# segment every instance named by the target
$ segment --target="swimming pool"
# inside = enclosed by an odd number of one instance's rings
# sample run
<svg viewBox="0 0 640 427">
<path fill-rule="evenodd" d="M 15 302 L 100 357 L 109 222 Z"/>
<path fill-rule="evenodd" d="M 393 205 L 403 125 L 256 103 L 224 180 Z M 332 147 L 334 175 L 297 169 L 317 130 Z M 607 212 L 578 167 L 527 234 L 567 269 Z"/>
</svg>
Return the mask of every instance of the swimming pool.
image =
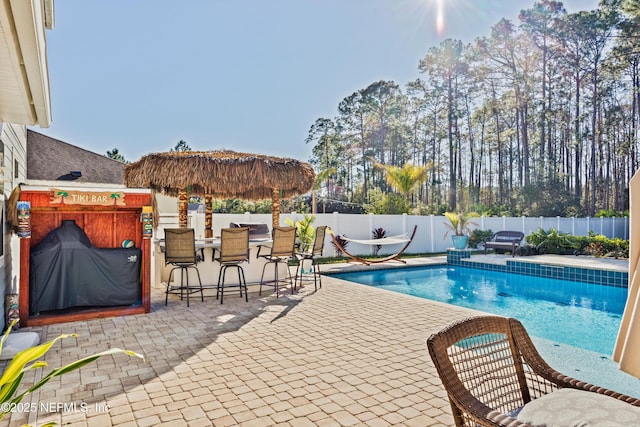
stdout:
<svg viewBox="0 0 640 427">
<path fill-rule="evenodd" d="M 453 266 L 433 266 L 427 267 L 333 274 L 337 278 L 428 299 L 479 310 L 499 315 L 518 318 L 526 328 L 530 335 L 608 355 L 612 353 L 627 295 L 627 288 L 586 283 Z"/>
</svg>

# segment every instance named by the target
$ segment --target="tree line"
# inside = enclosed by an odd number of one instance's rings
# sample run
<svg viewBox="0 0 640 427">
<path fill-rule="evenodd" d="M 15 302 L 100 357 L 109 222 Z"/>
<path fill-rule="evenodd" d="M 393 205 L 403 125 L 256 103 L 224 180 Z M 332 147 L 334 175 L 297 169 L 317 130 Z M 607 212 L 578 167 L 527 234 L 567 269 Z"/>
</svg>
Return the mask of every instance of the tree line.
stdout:
<svg viewBox="0 0 640 427">
<path fill-rule="evenodd" d="M 597 9 L 568 14 L 560 1 L 543 0 L 520 12 L 517 23 L 503 18 L 492 27 L 490 35 L 468 44 L 450 38 L 438 46 L 430 48 L 417 64 L 421 77 L 402 86 L 394 81 L 376 81 L 344 98 L 338 105 L 335 118 L 318 118 L 311 126 L 305 143 L 313 144 L 310 160 L 323 180 L 319 195 L 326 200 L 360 204 L 372 211 L 394 208 L 393 196 L 409 190 L 411 211 L 424 214 L 456 210 L 473 210 L 487 214 L 563 216 L 581 216 L 625 212 L 628 208 L 628 184 L 639 163 L 638 137 L 640 116 L 640 0 L 602 0 Z M 390 167 L 400 171 L 408 164 L 427 172 L 403 191 L 388 178 Z"/>
</svg>

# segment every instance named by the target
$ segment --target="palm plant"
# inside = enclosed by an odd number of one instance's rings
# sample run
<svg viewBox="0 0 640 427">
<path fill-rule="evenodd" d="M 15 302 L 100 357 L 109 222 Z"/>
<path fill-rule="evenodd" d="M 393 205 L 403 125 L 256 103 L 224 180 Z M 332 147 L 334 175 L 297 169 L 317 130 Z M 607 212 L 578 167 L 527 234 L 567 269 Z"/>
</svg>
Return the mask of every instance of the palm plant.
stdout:
<svg viewBox="0 0 640 427">
<path fill-rule="evenodd" d="M 425 182 L 428 176 L 428 172 L 429 168 L 426 166 L 416 166 L 406 162 L 403 167 L 393 166 L 378 164 L 377 166 L 385 170 L 387 183 L 394 188 L 408 199 L 410 198 L 411 193 L 415 191 L 421 184 Z"/>
<path fill-rule="evenodd" d="M 445 239 L 450 233 L 456 236 L 468 236 L 472 231 L 471 226 L 478 226 L 478 224 L 470 219 L 480 216 L 474 212 L 467 213 L 463 212 L 445 212 L 444 215 L 447 218 L 448 222 L 443 223 L 447 229 L 444 236 Z"/>
</svg>

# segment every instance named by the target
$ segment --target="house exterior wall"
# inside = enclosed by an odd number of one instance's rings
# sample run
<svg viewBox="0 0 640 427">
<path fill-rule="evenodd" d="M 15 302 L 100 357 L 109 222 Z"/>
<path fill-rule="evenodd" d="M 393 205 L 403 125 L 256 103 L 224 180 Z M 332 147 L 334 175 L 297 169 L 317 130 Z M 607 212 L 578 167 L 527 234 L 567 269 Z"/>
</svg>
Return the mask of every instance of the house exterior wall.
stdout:
<svg viewBox="0 0 640 427">
<path fill-rule="evenodd" d="M 51 120 L 51 110 L 45 29 L 54 29 L 54 0 L 42 0 L 20 1 L 0 1 L 0 73 L 3 77 L 0 81 L 0 197 L 0 224 L 2 224 L 0 247 L 0 331 L 5 329 L 5 296 L 8 292 L 17 293 L 19 283 L 20 243 L 6 221 L 6 203 L 13 189 L 26 179 L 26 125 L 36 124 L 41 127 L 49 127 Z"/>
<path fill-rule="evenodd" d="M 0 145 L 2 153 L 0 157 L 0 197 L 2 201 L 0 208 L 0 217 L 2 225 L 2 236 L 0 260 L 0 331 L 5 328 L 5 296 L 11 293 L 16 294 L 18 290 L 20 265 L 19 261 L 19 240 L 6 221 L 6 203 L 15 187 L 26 180 L 26 127 L 22 125 L 0 123 Z"/>
<path fill-rule="evenodd" d="M 0 0 L 0 76 L 0 121 L 45 127 L 49 127 L 51 120 L 51 112 L 45 29 L 53 29 L 53 0 Z"/>
</svg>

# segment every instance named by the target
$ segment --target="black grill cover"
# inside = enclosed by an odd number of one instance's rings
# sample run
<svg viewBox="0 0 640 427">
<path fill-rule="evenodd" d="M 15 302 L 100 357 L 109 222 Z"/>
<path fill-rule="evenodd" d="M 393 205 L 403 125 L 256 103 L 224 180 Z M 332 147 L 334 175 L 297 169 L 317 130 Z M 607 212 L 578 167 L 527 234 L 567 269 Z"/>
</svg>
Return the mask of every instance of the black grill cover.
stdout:
<svg viewBox="0 0 640 427">
<path fill-rule="evenodd" d="M 267 224 L 263 223 L 246 223 L 230 222 L 230 228 L 247 227 L 249 228 L 249 236 L 250 240 L 253 239 L 267 239 L 272 238 Z"/>
<path fill-rule="evenodd" d="M 141 300 L 140 269 L 141 249 L 101 248 L 94 248 L 84 231 L 71 220 L 65 220 L 59 228 L 53 230 L 39 244 L 32 248 L 30 260 L 30 310 L 32 314 L 75 307 L 91 307 L 118 306 L 139 304 Z"/>
</svg>

